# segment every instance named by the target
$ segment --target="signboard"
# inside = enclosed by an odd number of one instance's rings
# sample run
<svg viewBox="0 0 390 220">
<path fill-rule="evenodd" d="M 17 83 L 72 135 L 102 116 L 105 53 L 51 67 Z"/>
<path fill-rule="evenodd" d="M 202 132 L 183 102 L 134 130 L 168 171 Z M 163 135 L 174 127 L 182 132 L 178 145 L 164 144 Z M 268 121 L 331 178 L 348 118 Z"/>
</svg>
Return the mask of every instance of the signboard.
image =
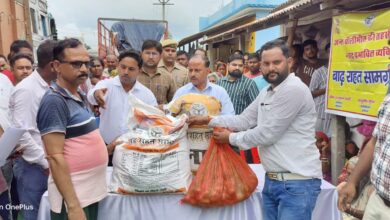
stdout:
<svg viewBox="0 0 390 220">
<path fill-rule="evenodd" d="M 332 39 L 329 74 L 328 75 L 328 80 L 326 112 L 339 115 L 370 120 L 375 120 L 380 106 L 388 90 L 390 79 L 390 47 L 389 43 L 390 35 L 390 9 L 364 13 L 351 13 L 333 17 L 332 30 Z"/>
</svg>

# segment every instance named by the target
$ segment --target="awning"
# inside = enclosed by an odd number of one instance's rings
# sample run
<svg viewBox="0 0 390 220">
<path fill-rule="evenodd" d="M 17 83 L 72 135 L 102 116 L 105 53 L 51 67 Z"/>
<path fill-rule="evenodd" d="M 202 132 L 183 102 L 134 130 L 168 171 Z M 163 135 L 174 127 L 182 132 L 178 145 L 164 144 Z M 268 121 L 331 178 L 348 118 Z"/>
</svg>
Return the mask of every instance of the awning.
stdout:
<svg viewBox="0 0 390 220">
<path fill-rule="evenodd" d="M 286 23 L 294 18 L 301 18 L 315 15 L 325 10 L 338 9 L 342 12 L 345 12 L 359 10 L 374 10 L 389 7 L 390 3 L 388 0 L 348 0 L 289 0 L 272 10 L 270 14 L 257 20 L 237 27 L 222 33 L 209 37 L 199 43 L 202 44 L 219 42 L 236 36 L 244 32 L 249 33 Z"/>
<path fill-rule="evenodd" d="M 208 38 L 206 40 L 199 42 L 202 44 L 224 39 L 225 38 L 231 36 L 244 32 L 248 32 L 248 33 L 262 29 L 264 29 L 281 24 L 281 23 L 290 17 L 289 13 L 292 11 L 302 10 L 312 6 L 317 3 L 313 3 L 313 0 L 291 0 L 282 4 L 273 10 L 272 10 L 270 14 L 264 17 L 249 23 L 237 27 L 225 32 L 216 35 Z M 319 11 L 314 11 L 311 13 L 315 13 Z"/>
<path fill-rule="evenodd" d="M 227 30 L 231 29 L 231 27 L 235 27 L 238 24 L 244 21 L 248 21 L 248 22 L 256 15 L 254 14 L 247 14 L 231 21 L 218 25 L 217 26 L 187 37 L 180 40 L 179 45 L 180 46 L 190 43 L 201 38 L 205 36 L 212 35 L 218 33 L 223 32 Z"/>
</svg>

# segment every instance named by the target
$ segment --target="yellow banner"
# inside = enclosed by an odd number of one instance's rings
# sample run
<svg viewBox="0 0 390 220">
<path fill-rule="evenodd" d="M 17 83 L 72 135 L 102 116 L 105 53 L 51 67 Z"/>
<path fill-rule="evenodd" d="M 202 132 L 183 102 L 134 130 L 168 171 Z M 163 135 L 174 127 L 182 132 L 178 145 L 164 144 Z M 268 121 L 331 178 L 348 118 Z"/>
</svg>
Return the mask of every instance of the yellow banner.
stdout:
<svg viewBox="0 0 390 220">
<path fill-rule="evenodd" d="M 351 13 L 333 17 L 332 30 L 332 40 L 330 62 L 330 68 L 328 77 L 327 100 L 327 112 L 345 116 L 372 120 L 376 120 L 376 118 L 380 105 L 388 91 L 390 76 L 390 46 L 388 42 L 390 38 L 390 9 L 365 13 Z"/>
</svg>

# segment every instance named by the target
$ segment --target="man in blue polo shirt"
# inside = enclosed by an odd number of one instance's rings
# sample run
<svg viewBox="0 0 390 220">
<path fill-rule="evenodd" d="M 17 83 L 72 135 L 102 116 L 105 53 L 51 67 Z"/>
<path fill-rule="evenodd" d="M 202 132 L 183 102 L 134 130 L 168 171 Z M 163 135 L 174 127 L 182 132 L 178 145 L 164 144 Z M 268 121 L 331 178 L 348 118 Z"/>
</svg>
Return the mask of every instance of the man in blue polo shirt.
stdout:
<svg viewBox="0 0 390 220">
<path fill-rule="evenodd" d="M 108 159 L 107 150 L 89 106 L 85 98 L 77 88 L 88 79 L 89 56 L 87 51 L 79 40 L 70 38 L 59 42 L 53 52 L 54 59 L 53 66 L 58 74 L 57 80 L 46 93 L 43 97 L 37 115 L 37 125 L 42 137 L 50 169 L 50 174 L 48 182 L 48 189 L 52 220 L 61 219 L 97 219 L 98 202 L 107 195 L 106 178 L 106 166 Z"/>
</svg>

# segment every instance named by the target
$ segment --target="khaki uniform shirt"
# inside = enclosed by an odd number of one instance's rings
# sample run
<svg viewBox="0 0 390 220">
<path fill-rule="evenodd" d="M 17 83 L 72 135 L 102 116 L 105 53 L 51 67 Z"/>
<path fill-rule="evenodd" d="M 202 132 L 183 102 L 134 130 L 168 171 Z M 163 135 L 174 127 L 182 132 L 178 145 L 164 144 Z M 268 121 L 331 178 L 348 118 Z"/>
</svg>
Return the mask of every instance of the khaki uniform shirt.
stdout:
<svg viewBox="0 0 390 220">
<path fill-rule="evenodd" d="M 175 62 L 175 64 L 173 69 L 170 73 L 168 70 L 165 65 L 163 61 L 161 60 L 158 65 L 158 70 L 160 70 L 162 72 L 172 75 L 173 78 L 177 86 L 178 89 L 189 82 L 188 71 L 185 67 L 182 66 Z"/>
<path fill-rule="evenodd" d="M 151 76 L 147 73 L 145 72 L 143 68 L 142 69 L 139 76 L 138 77 L 138 81 L 151 90 L 155 96 L 159 105 L 162 104 L 166 104 L 171 101 L 176 91 L 176 85 L 171 75 L 161 71 L 160 72 L 157 68 L 157 73 Z"/>
</svg>

